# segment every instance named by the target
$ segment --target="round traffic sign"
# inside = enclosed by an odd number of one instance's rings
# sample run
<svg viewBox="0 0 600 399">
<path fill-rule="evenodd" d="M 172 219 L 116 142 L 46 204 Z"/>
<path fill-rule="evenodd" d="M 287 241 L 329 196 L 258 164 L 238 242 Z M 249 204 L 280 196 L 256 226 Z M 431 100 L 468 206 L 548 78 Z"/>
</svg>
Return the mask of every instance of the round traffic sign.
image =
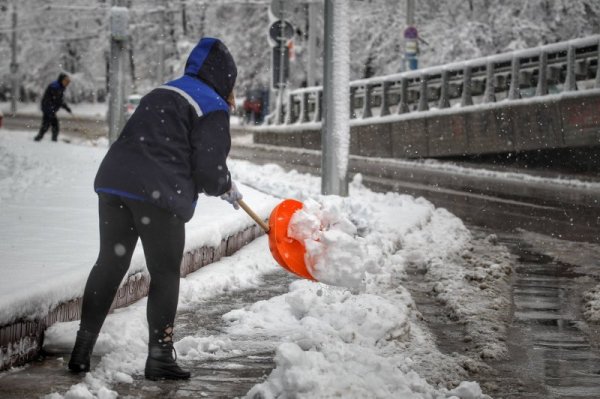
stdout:
<svg viewBox="0 0 600 399">
<path fill-rule="evenodd" d="M 404 38 L 409 39 L 416 39 L 418 38 L 418 34 L 417 29 L 413 26 L 408 26 L 404 31 Z"/>
<path fill-rule="evenodd" d="M 283 41 L 287 41 L 292 38 L 293 38 L 294 34 L 294 27 L 289 21 L 285 20 L 278 20 L 273 23 L 269 28 L 269 36 L 273 41 L 278 42 Z"/>
</svg>

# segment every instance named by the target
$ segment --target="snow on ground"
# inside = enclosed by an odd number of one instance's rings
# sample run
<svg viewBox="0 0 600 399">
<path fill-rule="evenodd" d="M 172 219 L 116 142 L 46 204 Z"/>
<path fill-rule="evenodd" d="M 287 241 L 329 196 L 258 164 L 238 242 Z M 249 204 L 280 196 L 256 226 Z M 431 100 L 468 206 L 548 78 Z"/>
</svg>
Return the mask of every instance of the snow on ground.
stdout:
<svg viewBox="0 0 600 399">
<path fill-rule="evenodd" d="M 108 107 L 108 103 L 79 103 L 75 104 L 67 103 L 73 112 L 73 115 L 68 114 L 64 109 L 59 110 L 58 116 L 61 118 L 80 117 L 91 117 L 106 118 L 107 111 Z M 32 102 L 28 103 L 17 103 L 17 113 L 26 114 L 42 115 L 39 102 Z M 0 102 L 0 110 L 7 116 L 10 112 L 10 102 Z"/>
<path fill-rule="evenodd" d="M 175 343 L 182 363 L 240 352 L 230 337 L 237 334 L 268 338 L 275 352 L 276 370 L 248 393 L 248 397 L 281 397 L 484 398 L 476 382 L 465 382 L 474 360 L 457 355 L 443 355 L 436 347 L 433 336 L 424 325 L 408 288 L 410 267 L 425 270 L 427 277 L 435 282 L 435 292 L 459 320 L 476 329 L 479 315 L 497 305 L 499 313 L 489 315 L 480 332 L 502 320 L 503 298 L 493 299 L 494 285 L 503 281 L 510 269 L 504 262 L 501 249 L 487 259 L 474 250 L 474 240 L 458 218 L 422 199 L 393 193 L 375 194 L 361 185 L 360 176 L 355 176 L 348 198 L 319 196 L 320 180 L 313 176 L 286 171 L 275 165 L 258 166 L 242 161 L 230 161 L 232 172 L 249 205 L 265 215 L 278 201 L 277 197 L 296 198 L 337 217 L 346 235 L 341 243 L 359 248 L 351 259 L 342 251 L 329 253 L 329 264 L 320 266 L 331 283 L 339 282 L 353 289 L 302 280 L 292 282 L 287 293 L 223 315 L 228 327 L 221 337 L 187 336 Z M 37 307 L 80 292 L 95 255 L 97 244 L 95 206 L 92 179 L 103 149 L 59 143 L 34 143 L 29 136 L 0 130 L 1 167 L 0 182 L 10 195 L 4 196 L 1 219 L 20 209 L 26 223 L 13 223 L 4 236 L 18 235 L 23 243 L 15 241 L 3 248 L 3 259 L 19 248 L 22 257 L 32 250 L 40 260 L 51 255 L 72 268 L 63 270 L 38 268 L 14 276 L 11 286 L 36 274 L 41 282 L 22 303 L 35 302 Z M 116 398 L 115 383 L 129 383 L 142 375 L 146 353 L 145 299 L 110 315 L 98 340 L 97 353 L 104 354 L 99 364 L 68 391 L 49 394 L 48 398 Z M 279 269 L 269 252 L 265 236 L 232 255 L 181 280 L 180 310 L 193 310 L 206 297 L 261 285 L 261 276 Z M 188 245 L 195 246 L 231 228 L 252 223 L 243 213 L 234 212 L 220 200 L 208 199 L 199 206 L 199 214 L 188 225 Z M 68 352 L 73 343 L 78 322 L 56 324 L 47 331 L 45 348 Z M 0 304 L 6 304 L 10 287 L 1 286 Z M 486 248 L 494 247 L 492 237 L 476 244 Z M 349 258 L 354 266 L 364 263 L 365 268 L 343 269 Z M 342 280 L 356 269 L 360 278 Z M 22 185 L 10 177 L 23 172 Z M 57 226 L 51 234 L 39 226 Z M 144 260 L 138 252 L 134 268 Z M 500 340 L 500 335 L 487 336 L 488 341 Z M 216 214 L 221 224 L 209 224 Z M 18 231 L 27 225 L 29 235 Z M 212 217 L 202 218 L 201 208 Z M 70 215 L 71 208 L 78 210 L 77 216 Z M 10 270 L 11 261 L 1 267 Z"/>
<path fill-rule="evenodd" d="M 345 288 L 299 280 L 291 284 L 288 293 L 228 313 L 223 317 L 229 326 L 222 337 L 187 336 L 176 343 L 180 360 L 187 362 L 226 355 L 238 350 L 228 335 L 268 336 L 276 351 L 276 368 L 267 379 L 249 392 L 247 397 L 404 397 L 409 398 L 484 397 L 477 383 L 461 382 L 467 374 L 463 365 L 468 359 L 442 355 L 435 347 L 434 339 L 419 320 L 419 316 L 409 292 L 402 284 L 408 265 L 418 261 L 452 259 L 469 245 L 470 235 L 458 219 L 444 210 L 436 209 L 428 201 L 397 194 L 376 194 L 362 187 L 359 177 L 352 183 L 350 198 L 320 197 L 318 178 L 293 172 L 287 173 L 275 165 L 257 166 L 241 161 L 231 161 L 234 179 L 275 195 L 315 201 L 354 225 L 358 234 L 354 240 L 372 240 L 367 262 L 373 266 L 364 271 L 365 281 L 352 291 Z M 143 372 L 146 333 L 139 327 L 144 324 L 144 300 L 111 316 L 99 340 L 99 351 L 107 352 L 100 363 L 81 383 L 65 393 L 56 393 L 48 398 L 72 397 L 76 394 L 111 395 L 110 388 L 116 382 L 124 383 Z M 233 290 L 260 284 L 259 276 L 277 267 L 266 249 L 264 237 L 231 257 L 202 269 L 182 281 L 181 301 L 183 308 L 190 309 L 202 299 L 221 290 Z M 72 344 L 77 327 L 77 322 L 56 325 L 47 332 L 47 345 L 68 348 Z M 256 275 L 233 283 L 231 274 L 237 275 L 238 268 Z M 461 275 L 450 289 L 461 288 L 460 283 L 466 284 Z M 332 256 L 332 267 L 344 257 Z M 452 391 L 444 386 L 449 383 L 459 386 Z M 121 326 L 119 335 L 113 332 L 114 326 Z M 433 384 L 426 381 L 421 374 L 428 376 Z"/>
<path fill-rule="evenodd" d="M 83 117 L 92 119 L 97 118 L 103 120 L 107 118 L 108 104 L 106 103 L 68 103 L 72 111 L 72 114 L 67 113 L 64 109 L 59 110 L 58 116 L 61 118 L 79 118 Z M 32 102 L 28 103 L 17 103 L 17 111 L 19 114 L 42 115 L 39 102 Z M 9 115 L 11 106 L 9 102 L 0 102 L 0 113 L 4 113 L 4 115 Z M 241 119 L 240 117 L 231 115 L 230 125 L 235 126 L 240 125 Z"/>
<path fill-rule="evenodd" d="M 403 271 L 403 260 L 394 256 L 396 236 L 391 235 L 380 245 L 387 255 L 379 258 L 381 271 L 370 278 L 361 292 L 355 294 L 343 288 L 300 280 L 291 284 L 289 293 L 256 303 L 249 308 L 236 310 L 223 316 L 230 325 L 225 335 L 218 337 L 185 337 L 175 345 L 183 362 L 227 355 L 236 350 L 227 335 L 268 336 L 277 348 L 277 368 L 266 381 L 248 393 L 248 397 L 314 397 L 402 397 L 413 398 L 472 397 L 482 397 L 478 384 L 466 383 L 452 391 L 430 385 L 411 367 L 414 362 L 408 355 L 418 347 L 422 354 L 436 360 L 430 366 L 452 368 L 452 361 L 438 353 L 433 342 L 416 322 L 413 304 L 409 293 L 396 280 Z M 85 393 L 100 395 L 100 389 L 108 389 L 112 383 L 129 381 L 130 375 L 142 374 L 145 355 L 145 342 L 139 338 L 147 336 L 138 326 L 145 324 L 144 305 L 138 302 L 130 311 L 126 309 L 111 317 L 98 343 L 100 351 L 109 351 L 94 371 L 87 376 L 83 383 L 72 388 L 64 397 Z M 196 272 L 183 281 L 181 296 L 184 308 L 193 307 L 193 303 L 220 290 L 233 290 L 257 284 L 257 280 L 246 279 L 243 284 L 231 284 L 230 278 L 240 269 L 258 274 L 271 271 L 276 267 L 267 250 L 266 239 L 262 239 L 229 258 Z M 420 225 L 429 225 L 426 230 L 442 227 L 427 221 L 436 210 L 427 202 L 397 195 L 397 202 L 388 206 L 405 215 L 416 214 L 400 231 L 411 228 L 420 230 Z M 70 347 L 77 328 L 75 322 L 56 325 L 47 332 L 47 345 Z M 372 194 L 371 202 L 373 209 L 392 200 L 394 196 Z M 375 216 L 366 229 L 385 224 Z M 443 213 L 448 218 L 457 219 L 448 213 Z M 445 234 L 454 235 L 451 228 Z M 60 398 L 58 393 L 49 398 Z"/>
<path fill-rule="evenodd" d="M 300 218 L 311 222 L 310 214 L 317 214 L 320 222 L 318 238 L 323 236 L 324 226 L 330 226 L 328 233 L 335 232 L 334 243 L 353 249 L 341 254 L 325 254 L 332 268 L 326 278 L 335 284 L 356 288 L 356 276 L 365 273 L 368 277 L 362 292 L 386 292 L 399 284 L 412 284 L 406 275 L 407 269 L 415 267 L 421 269 L 432 286 L 432 292 L 445 306 L 451 319 L 463 323 L 470 335 L 464 339 L 473 341 L 473 358 L 454 359 L 465 369 L 474 371 L 485 366 L 479 361 L 484 358 L 501 358 L 506 354 L 504 322 L 508 320 L 510 308 L 509 278 L 512 271 L 508 249 L 497 244 L 494 236 L 481 240 L 473 239 L 461 221 L 443 209 L 436 209 L 426 200 L 391 193 L 376 194 L 362 186 L 360 175 L 356 175 L 350 187 L 350 197 L 346 199 L 320 197 L 317 192 L 320 186 L 318 178 L 293 172 L 286 173 L 276 165 L 250 168 L 245 162 L 237 161 L 233 176 L 259 189 L 284 197 L 296 197 L 309 205 L 308 216 Z M 456 370 L 445 369 L 445 377 L 438 372 L 425 372 L 435 363 L 425 358 L 429 355 L 416 351 L 421 368 L 431 380 L 457 382 Z M 351 255 L 368 253 L 362 264 Z M 353 229 L 359 233 L 352 241 L 348 232 Z M 308 188 L 300 191 L 294 186 L 300 182 Z M 319 207 L 312 203 L 312 198 L 319 198 Z M 307 222 L 309 235 L 315 233 Z M 350 278 L 339 273 L 351 273 Z"/>
<path fill-rule="evenodd" d="M 0 234 L 0 269 L 4 278 L 0 279 L 0 326 L 21 317 L 35 317 L 44 314 L 57 304 L 81 295 L 86 278 L 97 256 L 98 244 L 97 197 L 93 189 L 93 180 L 99 164 L 106 151 L 106 147 L 81 146 L 49 141 L 33 142 L 31 132 L 15 132 L 0 129 L 0 223 L 3 227 Z M 201 196 L 193 219 L 186 226 L 186 249 L 205 245 L 218 246 L 223 238 L 254 223 L 243 213 L 234 211 L 230 205 L 219 199 Z M 246 199 L 255 205 L 255 211 L 266 218 L 277 201 L 271 197 L 244 187 Z M 143 251 L 138 241 L 129 274 L 145 270 Z"/>
</svg>

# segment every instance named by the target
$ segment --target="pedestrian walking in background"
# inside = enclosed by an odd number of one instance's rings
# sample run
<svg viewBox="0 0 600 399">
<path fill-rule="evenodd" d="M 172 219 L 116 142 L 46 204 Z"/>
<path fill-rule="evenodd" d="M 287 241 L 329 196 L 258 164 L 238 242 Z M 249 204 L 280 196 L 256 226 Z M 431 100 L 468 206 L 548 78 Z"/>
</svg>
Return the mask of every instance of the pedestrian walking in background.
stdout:
<svg viewBox="0 0 600 399">
<path fill-rule="evenodd" d="M 187 379 L 191 374 L 177 366 L 173 345 L 173 329 L 179 293 L 180 269 L 185 240 L 184 224 L 192 218 L 199 192 L 211 196 L 219 196 L 236 207 L 241 195 L 231 180 L 226 161 L 230 148 L 229 114 L 237 72 L 234 60 L 225 45 L 217 39 L 203 38 L 192 51 L 186 63 L 185 75 L 153 90 L 144 97 L 101 163 L 94 185 L 99 197 L 100 253 L 90 274 L 84 291 L 81 322 L 68 367 L 75 372 L 90 370 L 90 357 L 98 335 L 120 284 L 128 269 L 137 240 L 141 238 L 148 270 L 151 278 L 147 306 L 147 317 L 149 329 L 148 354 L 144 375 L 150 379 Z"/>
<path fill-rule="evenodd" d="M 64 91 L 70 82 L 69 76 L 63 73 L 60 73 L 57 80 L 49 84 L 44 93 L 41 103 L 41 108 L 43 115 L 42 124 L 38 133 L 33 140 L 40 141 L 49 128 L 52 127 L 52 141 L 57 141 L 59 130 L 59 123 L 56 114 L 60 108 L 64 108 L 67 112 L 72 113 L 72 111 L 64 101 L 63 97 Z"/>
</svg>

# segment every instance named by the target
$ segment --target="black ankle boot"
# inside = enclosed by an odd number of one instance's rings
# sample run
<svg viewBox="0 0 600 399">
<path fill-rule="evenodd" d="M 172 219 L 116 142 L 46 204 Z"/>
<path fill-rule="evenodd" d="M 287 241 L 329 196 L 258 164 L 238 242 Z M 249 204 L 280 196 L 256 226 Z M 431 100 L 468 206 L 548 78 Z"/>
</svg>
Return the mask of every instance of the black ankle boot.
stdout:
<svg viewBox="0 0 600 399">
<path fill-rule="evenodd" d="M 159 344 L 149 344 L 149 352 L 145 368 L 145 378 L 152 380 L 166 379 L 175 380 L 190 379 L 190 372 L 184 370 L 179 367 L 176 362 L 176 352 L 171 342 L 167 343 Z"/>
<path fill-rule="evenodd" d="M 80 329 L 77 333 L 76 341 L 72 351 L 71 357 L 68 364 L 68 368 L 73 372 L 88 372 L 90 369 L 90 358 L 98 336 L 98 334 L 94 334 Z"/>
</svg>

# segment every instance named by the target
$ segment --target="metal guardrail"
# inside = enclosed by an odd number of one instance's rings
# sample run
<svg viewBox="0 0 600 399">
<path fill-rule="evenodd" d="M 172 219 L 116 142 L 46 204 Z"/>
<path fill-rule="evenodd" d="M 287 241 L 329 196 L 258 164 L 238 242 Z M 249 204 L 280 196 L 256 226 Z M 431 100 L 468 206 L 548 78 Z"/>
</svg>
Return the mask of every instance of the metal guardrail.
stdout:
<svg viewBox="0 0 600 399">
<path fill-rule="evenodd" d="M 586 89 L 600 88 L 600 34 L 589 37 L 521 50 L 418 70 L 354 81 L 350 82 L 350 115 L 351 119 L 426 111 L 432 108 L 468 107 L 476 104 L 496 102 L 505 99 L 511 100 Z M 323 94 L 321 85 L 290 91 L 287 96 L 287 103 L 275 112 L 270 124 L 283 125 L 317 123 L 322 121 Z"/>
</svg>

